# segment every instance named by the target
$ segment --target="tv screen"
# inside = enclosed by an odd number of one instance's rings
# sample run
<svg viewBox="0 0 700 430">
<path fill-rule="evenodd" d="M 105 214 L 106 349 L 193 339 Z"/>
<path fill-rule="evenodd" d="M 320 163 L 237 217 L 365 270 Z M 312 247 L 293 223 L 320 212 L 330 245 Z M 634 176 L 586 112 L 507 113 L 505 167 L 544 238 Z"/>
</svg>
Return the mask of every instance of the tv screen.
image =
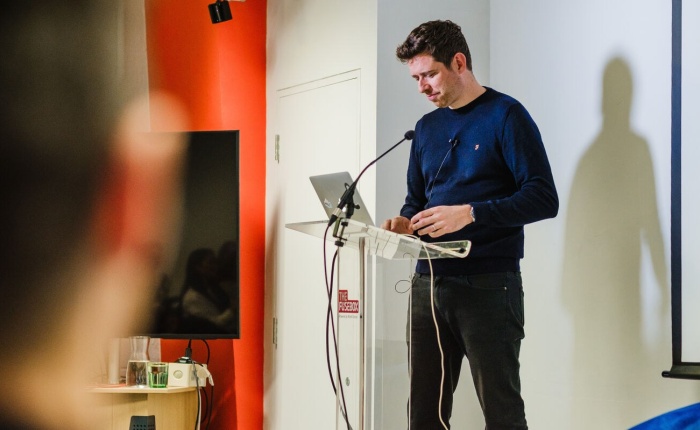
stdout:
<svg viewBox="0 0 700 430">
<path fill-rule="evenodd" d="M 187 151 L 184 174 L 184 204 L 178 252 L 173 264 L 160 277 L 159 284 L 154 287 L 155 293 L 150 326 L 147 335 L 158 338 L 199 339 L 240 338 L 239 313 L 239 137 L 238 131 L 186 131 Z"/>
</svg>

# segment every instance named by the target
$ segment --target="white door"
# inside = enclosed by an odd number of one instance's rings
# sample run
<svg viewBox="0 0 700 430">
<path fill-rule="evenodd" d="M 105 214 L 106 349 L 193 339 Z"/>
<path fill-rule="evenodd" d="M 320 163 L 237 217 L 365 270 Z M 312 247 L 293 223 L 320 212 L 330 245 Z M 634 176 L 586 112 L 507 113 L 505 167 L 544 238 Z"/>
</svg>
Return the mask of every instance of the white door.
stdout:
<svg viewBox="0 0 700 430">
<path fill-rule="evenodd" d="M 272 353 L 266 355 L 271 362 L 266 365 L 268 378 L 266 401 L 275 403 L 265 409 L 275 414 L 266 417 L 267 429 L 307 428 L 330 429 L 336 426 L 336 400 L 331 382 L 326 355 L 326 316 L 328 300 L 324 271 L 323 239 L 285 228 L 285 224 L 328 219 L 309 180 L 309 176 L 347 170 L 355 179 L 360 170 L 360 72 L 353 71 L 278 91 L 277 101 L 278 147 L 274 161 L 268 162 L 268 221 L 271 231 L 268 238 L 268 291 L 273 297 L 268 299 L 268 309 L 272 310 L 274 343 Z M 357 399 L 346 390 L 346 405 L 351 414 L 357 410 Z M 331 241 L 327 245 L 329 269 L 334 246 Z M 335 371 L 334 348 L 330 345 L 331 368 Z M 355 382 L 356 376 L 349 368 L 349 380 Z M 343 255 L 344 271 L 348 270 L 348 259 Z"/>
</svg>

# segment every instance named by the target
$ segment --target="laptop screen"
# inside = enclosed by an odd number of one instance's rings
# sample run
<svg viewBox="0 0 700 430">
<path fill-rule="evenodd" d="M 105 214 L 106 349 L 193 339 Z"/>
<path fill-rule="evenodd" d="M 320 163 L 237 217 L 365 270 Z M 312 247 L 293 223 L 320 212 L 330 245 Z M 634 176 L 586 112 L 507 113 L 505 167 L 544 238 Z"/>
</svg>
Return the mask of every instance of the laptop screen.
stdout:
<svg viewBox="0 0 700 430">
<path fill-rule="evenodd" d="M 352 184 L 353 180 L 348 172 L 338 172 L 334 173 L 312 176 L 311 175 L 310 180 L 329 219 L 337 207 L 341 198 L 348 187 Z M 356 221 L 364 223 L 368 225 L 374 225 L 370 214 L 360 195 L 356 188 L 353 198 L 356 207 L 351 218 Z"/>
</svg>

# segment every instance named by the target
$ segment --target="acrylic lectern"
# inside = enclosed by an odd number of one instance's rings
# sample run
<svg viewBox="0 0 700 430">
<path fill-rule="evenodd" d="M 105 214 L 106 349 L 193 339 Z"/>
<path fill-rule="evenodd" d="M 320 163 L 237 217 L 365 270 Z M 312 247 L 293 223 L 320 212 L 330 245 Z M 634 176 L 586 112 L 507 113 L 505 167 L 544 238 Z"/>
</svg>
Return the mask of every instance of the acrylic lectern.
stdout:
<svg viewBox="0 0 700 430">
<path fill-rule="evenodd" d="M 335 372 L 336 400 L 336 429 L 364 430 L 367 423 L 365 413 L 367 398 L 365 394 L 366 368 L 365 319 L 367 304 L 365 299 L 367 282 L 366 259 L 372 255 L 391 260 L 458 258 L 464 258 L 470 253 L 471 241 L 460 241 L 429 243 L 412 236 L 402 235 L 351 219 L 340 218 L 330 226 L 328 220 L 305 222 L 286 224 L 287 228 L 333 242 L 336 246 L 351 250 L 357 257 L 357 268 L 350 266 L 353 275 L 349 277 L 358 281 L 341 286 L 341 264 L 338 260 L 336 299 L 336 337 L 338 344 L 338 355 L 339 364 Z"/>
</svg>

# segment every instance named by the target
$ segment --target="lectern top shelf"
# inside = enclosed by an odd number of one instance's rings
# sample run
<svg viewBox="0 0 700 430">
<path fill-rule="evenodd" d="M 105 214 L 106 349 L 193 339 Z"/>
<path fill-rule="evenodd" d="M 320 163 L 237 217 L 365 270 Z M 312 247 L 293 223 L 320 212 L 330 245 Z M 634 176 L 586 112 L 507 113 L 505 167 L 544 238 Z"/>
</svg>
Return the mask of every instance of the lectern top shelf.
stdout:
<svg viewBox="0 0 700 430">
<path fill-rule="evenodd" d="M 359 247 L 360 240 L 364 239 L 365 247 L 370 254 L 393 260 L 408 259 L 463 258 L 468 255 L 471 247 L 471 242 L 467 240 L 459 241 L 430 243 L 422 241 L 416 237 L 398 234 L 381 228 L 350 219 L 340 218 L 327 234 L 327 240 L 331 241 L 342 240 L 344 245 L 355 249 Z M 328 220 L 315 221 L 286 224 L 287 228 L 317 237 L 323 238 L 328 224 Z"/>
</svg>

